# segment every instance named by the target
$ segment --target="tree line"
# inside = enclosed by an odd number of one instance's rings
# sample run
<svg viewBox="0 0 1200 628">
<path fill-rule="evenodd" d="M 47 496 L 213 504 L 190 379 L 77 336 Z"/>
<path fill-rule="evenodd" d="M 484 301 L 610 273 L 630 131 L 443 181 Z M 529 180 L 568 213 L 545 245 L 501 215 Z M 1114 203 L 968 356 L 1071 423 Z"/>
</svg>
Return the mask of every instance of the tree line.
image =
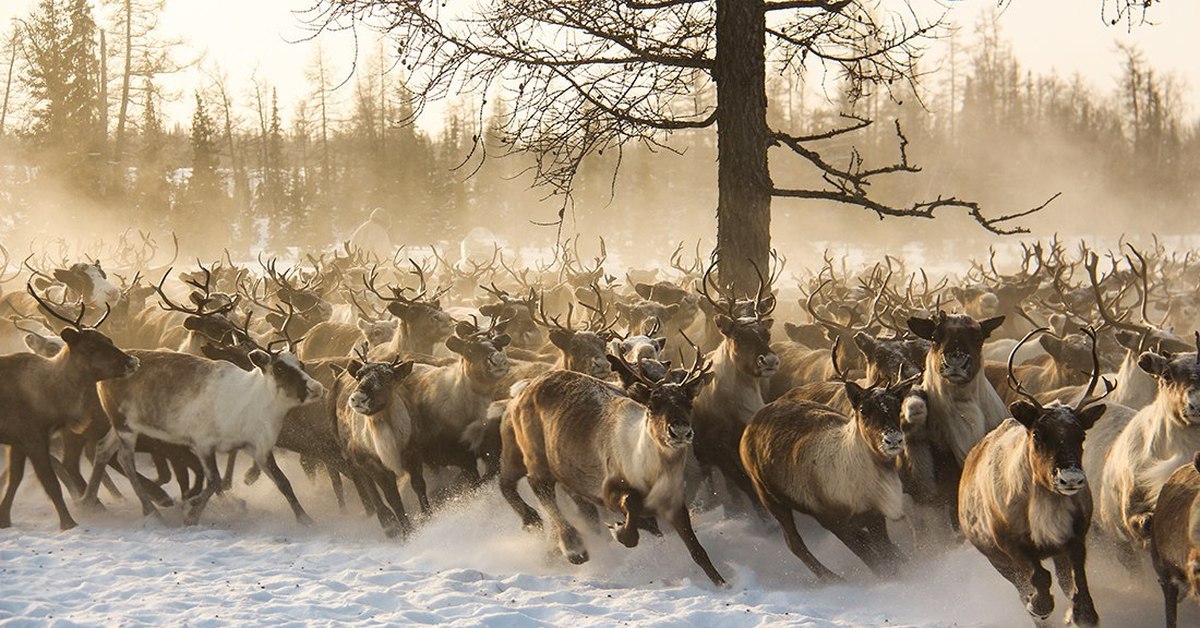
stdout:
<svg viewBox="0 0 1200 628">
<path fill-rule="evenodd" d="M 434 134 L 413 123 L 419 113 L 401 67 L 393 67 L 381 45 L 346 84 L 321 50 L 308 63 L 309 92 L 283 114 L 277 93 L 265 79 L 234 86 L 219 68 L 198 66 L 182 57 L 181 42 L 158 32 L 163 0 L 43 0 L 0 41 L 0 77 L 5 79 L 0 119 L 0 210 L 35 222 L 31 207 L 86 202 L 125 223 L 149 229 L 186 231 L 195 245 L 282 248 L 339 241 L 378 206 L 392 218 L 393 238 L 412 243 L 456 239 L 477 225 L 514 238 L 565 208 L 568 230 L 609 235 L 611 240 L 645 246 L 666 231 L 672 241 L 712 236 L 717 136 L 683 128 L 662 144 L 646 141 L 619 151 L 599 151 L 580 160 L 569 198 L 544 200 L 544 190 L 527 188 L 540 165 L 533 156 L 513 152 L 497 123 L 509 114 L 503 98 L 450 101 Z M 982 20 L 970 38 L 952 34 L 949 56 L 916 80 L 892 87 L 831 78 L 826 100 L 792 73 L 768 72 L 769 118 L 799 135 L 870 119 L 856 134 L 831 138 L 819 147 L 825 161 L 865 169 L 901 158 L 921 166 L 916 176 L 879 180 L 875 188 L 897 198 L 926 197 L 928 189 L 975 198 L 985 205 L 1012 206 L 1014 187 L 1031 190 L 1026 200 L 1048 190 L 1064 194 L 1041 220 L 1065 230 L 1095 228 L 1100 216 L 1137 216 L 1123 224 L 1188 230 L 1186 211 L 1196 199 L 1200 149 L 1196 121 L 1186 119 L 1179 80 L 1150 68 L 1138 50 L 1125 47 L 1119 82 L 1107 89 L 1077 77 L 1034 73 L 1022 67 L 993 20 Z M 898 223 L 816 201 L 781 200 L 787 211 L 774 232 L 807 238 L 885 240 Z M 774 179 L 819 183 L 821 174 L 771 153 Z M 185 71 L 201 77 L 191 93 L 171 94 L 162 87 L 164 76 Z M 163 102 L 186 97 L 194 114 L 185 125 L 164 121 Z M 926 238 L 950 236 L 962 223 L 939 221 L 918 226 Z M 716 97 L 711 85 L 691 92 L 698 112 Z"/>
</svg>

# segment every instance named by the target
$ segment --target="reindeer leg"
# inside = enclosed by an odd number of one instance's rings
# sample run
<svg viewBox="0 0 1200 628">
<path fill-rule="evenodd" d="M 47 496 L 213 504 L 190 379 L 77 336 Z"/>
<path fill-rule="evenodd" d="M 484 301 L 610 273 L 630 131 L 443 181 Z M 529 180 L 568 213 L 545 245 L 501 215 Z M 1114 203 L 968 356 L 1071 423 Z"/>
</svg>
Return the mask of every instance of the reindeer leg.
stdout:
<svg viewBox="0 0 1200 628">
<path fill-rule="evenodd" d="M 417 497 L 419 506 L 423 515 L 428 516 L 431 511 L 426 482 L 423 473 L 424 469 L 423 458 L 412 447 L 402 457 L 401 465 L 409 476 L 410 485 Z"/>
<path fill-rule="evenodd" d="M 219 490 L 223 492 L 232 488 L 232 480 L 236 465 L 236 459 L 237 451 L 229 452 L 226 462 L 225 473 L 221 476 Z"/>
<path fill-rule="evenodd" d="M 329 465 L 323 465 L 330 480 L 331 488 L 336 498 L 338 505 L 339 513 L 346 514 L 346 503 L 341 474 L 337 469 Z"/>
<path fill-rule="evenodd" d="M 1044 620 L 1054 609 L 1054 599 L 1050 591 L 1051 581 L 1051 575 L 1038 561 L 1031 561 L 1032 573 L 1030 577 L 1030 582 L 1033 588 L 1033 593 L 1027 602 L 1027 610 L 1036 618 Z"/>
<path fill-rule="evenodd" d="M 1164 576 L 1159 578 L 1159 583 L 1163 593 L 1165 616 L 1165 624 L 1166 628 L 1177 628 L 1178 603 L 1180 595 L 1179 587 L 1175 583 L 1169 576 Z"/>
<path fill-rule="evenodd" d="M 377 495 L 370 494 L 361 473 L 355 464 L 351 463 L 348 474 L 355 488 L 366 515 L 369 516 L 376 515 L 375 501 L 372 497 L 377 498 Z"/>
<path fill-rule="evenodd" d="M 1100 621 L 1091 596 L 1085 569 L 1086 551 L 1085 530 L 1079 532 L 1068 546 L 1067 554 L 1074 577 L 1074 593 L 1069 595 L 1072 602 L 1072 608 L 1067 612 L 1066 623 L 1084 626 L 1096 626 Z"/>
<path fill-rule="evenodd" d="M 264 469 L 267 474 L 287 500 L 293 511 L 298 522 L 304 525 L 310 525 L 314 523 L 301 506 L 294 492 L 290 483 L 278 465 L 272 451 L 268 451 L 266 456 L 259 466 Z"/>
<path fill-rule="evenodd" d="M 795 526 L 794 515 L 792 508 L 784 504 L 779 503 L 763 495 L 759 497 L 770 513 L 775 517 L 783 532 L 788 548 L 822 581 L 841 581 L 840 577 L 822 564 L 811 552 L 807 547 Z"/>
<path fill-rule="evenodd" d="M 63 498 L 61 487 L 55 474 L 48 449 L 48 444 L 43 441 L 34 443 L 26 449 L 26 454 L 34 469 L 35 474 L 54 506 L 60 519 L 60 530 L 64 531 L 78 526 L 69 513 Z"/>
<path fill-rule="evenodd" d="M 681 504 L 671 517 L 672 526 L 683 541 L 695 563 L 701 567 L 713 583 L 718 586 L 725 586 L 726 582 L 716 569 L 707 553 L 699 541 L 694 532 L 686 504 Z"/>
<path fill-rule="evenodd" d="M 172 476 L 172 470 L 169 459 L 159 454 L 153 454 L 152 459 L 155 468 L 156 476 L 153 481 L 156 485 L 161 486 L 169 482 Z"/>
<path fill-rule="evenodd" d="M 0 529 L 11 527 L 11 511 L 17 490 L 23 478 L 27 456 L 22 448 L 15 445 L 9 445 L 7 457 L 8 462 L 7 471 L 7 486 L 5 494 L 0 504 Z"/>
<path fill-rule="evenodd" d="M 113 457 L 120 445 L 120 440 L 116 430 L 110 429 L 98 442 L 95 449 L 92 462 L 92 471 L 81 503 L 90 508 L 103 508 L 97 496 L 101 485 L 109 486 L 111 481 L 106 472 L 108 465 L 113 461 Z"/>
<path fill-rule="evenodd" d="M 198 496 L 186 504 L 184 520 L 185 525 L 195 525 L 211 497 L 216 493 L 221 485 L 221 479 L 220 470 L 216 461 L 216 452 L 205 453 L 195 452 L 200 460 L 204 470 L 204 488 Z"/>
<path fill-rule="evenodd" d="M 554 479 L 549 474 L 543 475 L 530 474 L 529 478 L 531 486 L 535 495 L 539 500 L 551 521 L 557 533 L 560 549 L 566 558 L 573 564 L 581 564 L 588 561 L 589 556 L 578 531 L 563 515 L 557 504 Z"/>
<path fill-rule="evenodd" d="M 413 526 L 407 514 L 400 494 L 397 488 L 397 478 L 393 472 L 386 470 L 382 470 L 376 474 L 376 482 L 388 503 L 398 522 L 399 532 L 402 536 L 407 536 L 411 533 Z"/>
<path fill-rule="evenodd" d="M 393 538 L 400 535 L 401 531 L 398 521 L 394 513 L 384 504 L 377 491 L 376 485 L 369 472 L 356 463 L 351 463 L 351 478 L 358 490 L 360 498 L 363 502 L 364 506 L 377 516 L 380 524 L 388 538 Z"/>
<path fill-rule="evenodd" d="M 82 494 L 86 487 L 85 483 L 77 470 L 73 474 L 70 468 L 59 461 L 51 454 L 50 459 L 51 465 L 56 476 L 67 489 L 73 499 L 78 499 Z"/>
<path fill-rule="evenodd" d="M 599 512 L 597 506 L 593 502 L 582 496 L 573 492 L 569 492 L 570 496 L 581 516 L 589 527 L 594 530 L 601 530 Z"/>
<path fill-rule="evenodd" d="M 609 526 L 614 538 L 623 545 L 629 548 L 637 547 L 639 540 L 639 532 L 638 523 L 642 519 L 644 508 L 644 500 L 642 495 L 633 489 L 623 480 L 611 478 L 605 482 L 603 490 L 604 502 L 609 509 L 624 514 L 625 518 L 621 523 Z"/>
<path fill-rule="evenodd" d="M 527 475 L 527 469 L 523 454 L 516 440 L 515 434 L 509 425 L 502 423 L 502 448 L 500 464 L 499 487 L 501 494 L 521 519 L 523 527 L 528 531 L 540 530 L 544 527 L 540 515 L 522 499 L 518 491 L 518 482 Z"/>
</svg>

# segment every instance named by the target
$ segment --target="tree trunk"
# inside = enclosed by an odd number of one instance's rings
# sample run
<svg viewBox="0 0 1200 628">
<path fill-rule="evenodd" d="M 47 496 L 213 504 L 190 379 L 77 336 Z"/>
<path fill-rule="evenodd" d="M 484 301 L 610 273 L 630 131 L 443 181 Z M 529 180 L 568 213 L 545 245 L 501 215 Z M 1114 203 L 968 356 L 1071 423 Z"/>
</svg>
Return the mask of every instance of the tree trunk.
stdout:
<svg viewBox="0 0 1200 628">
<path fill-rule="evenodd" d="M 132 43 L 132 0 L 125 0 L 124 7 L 125 30 L 124 35 L 124 66 L 122 78 L 121 95 L 115 139 L 114 154 L 113 159 L 118 164 L 122 162 L 125 149 L 125 137 L 131 85 Z"/>
<path fill-rule="evenodd" d="M 763 0 L 717 0 L 715 78 L 717 93 L 718 184 L 718 228 L 717 245 L 720 251 L 720 281 L 722 285 L 732 284 L 738 295 L 752 295 L 758 287 L 758 279 L 751 260 L 766 274 L 770 248 L 770 216 L 772 184 L 767 165 L 768 133 L 766 118 L 765 43 L 765 16 Z"/>
<path fill-rule="evenodd" d="M 3 136 L 5 128 L 6 121 L 15 65 L 15 61 L 18 45 L 17 46 L 18 29 L 14 26 L 12 41 L 10 42 L 11 48 L 9 63 L 7 73 L 5 93 L 2 106 L 0 106 L 0 136 Z"/>
</svg>

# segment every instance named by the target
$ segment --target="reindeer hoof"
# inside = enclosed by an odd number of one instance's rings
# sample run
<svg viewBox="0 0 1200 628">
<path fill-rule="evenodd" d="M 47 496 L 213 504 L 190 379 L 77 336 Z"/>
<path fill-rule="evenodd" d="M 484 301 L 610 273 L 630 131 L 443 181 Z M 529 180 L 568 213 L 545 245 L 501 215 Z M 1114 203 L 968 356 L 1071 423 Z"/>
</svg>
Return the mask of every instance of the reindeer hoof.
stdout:
<svg viewBox="0 0 1200 628">
<path fill-rule="evenodd" d="M 577 565 L 585 563 L 590 559 L 587 551 L 581 549 L 579 550 L 573 550 L 565 552 L 566 557 L 570 563 Z"/>
<path fill-rule="evenodd" d="M 76 502 L 81 509 L 90 512 L 107 512 L 106 507 L 97 499 L 93 498 L 93 499 L 82 498 Z"/>
<path fill-rule="evenodd" d="M 1053 610 L 1054 606 L 1054 601 L 1052 596 L 1048 595 L 1041 595 L 1035 592 L 1029 596 L 1026 602 L 1026 607 L 1029 614 L 1038 619 L 1043 620 L 1047 619 Z"/>
<path fill-rule="evenodd" d="M 67 518 L 60 521 L 60 531 L 67 531 L 74 528 L 78 525 L 72 518 Z"/>
<path fill-rule="evenodd" d="M 311 517 L 304 513 L 299 513 L 296 517 L 297 522 L 302 525 L 307 527 L 309 526 L 313 526 L 315 522 Z"/>
<path fill-rule="evenodd" d="M 844 578 L 833 572 L 826 572 L 826 573 L 818 575 L 819 582 L 823 584 L 841 584 L 845 582 Z"/>
<path fill-rule="evenodd" d="M 5 517 L 5 518 L 0 519 L 0 529 L 4 529 L 12 527 L 12 523 L 10 518 Z"/>
<path fill-rule="evenodd" d="M 1074 605 L 1066 614 L 1064 620 L 1066 624 L 1078 626 L 1096 626 L 1100 623 L 1097 611 L 1091 606 Z"/>
</svg>

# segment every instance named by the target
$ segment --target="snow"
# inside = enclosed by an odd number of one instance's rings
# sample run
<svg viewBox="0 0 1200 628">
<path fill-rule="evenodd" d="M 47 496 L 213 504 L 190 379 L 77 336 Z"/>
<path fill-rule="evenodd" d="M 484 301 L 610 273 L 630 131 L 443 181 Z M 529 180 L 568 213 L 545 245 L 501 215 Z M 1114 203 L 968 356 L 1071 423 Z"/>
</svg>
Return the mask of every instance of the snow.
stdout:
<svg viewBox="0 0 1200 628">
<path fill-rule="evenodd" d="M 643 536 L 642 546 L 628 551 L 602 531 L 583 530 L 592 561 L 574 568 L 554 552 L 549 540 L 524 532 L 493 484 L 442 505 L 407 541 L 386 540 L 375 520 L 366 518 L 352 497 L 346 514 L 339 514 L 323 476 L 309 482 L 290 455 L 280 461 L 317 524 L 308 529 L 295 522 L 283 499 L 266 479 L 247 487 L 238 478 L 232 496 L 214 497 L 199 526 L 181 527 L 178 509 L 165 511 L 166 524 L 143 520 L 134 499 L 118 500 L 102 493 L 109 510 L 93 513 L 71 505 L 81 527 L 63 534 L 39 484 L 28 471 L 13 511 L 14 528 L 0 531 L 0 622 L 14 618 L 53 625 L 178 624 L 205 626 L 247 622 L 266 625 L 323 625 L 346 622 L 395 625 L 428 624 L 510 626 L 662 625 L 667 626 L 1024 626 L 1030 623 L 1014 591 L 972 547 L 956 544 L 910 563 L 898 581 L 882 581 L 868 574 L 845 548 L 809 520 L 800 529 L 810 547 L 828 566 L 847 577 L 846 585 L 816 586 L 806 568 L 788 552 L 776 528 L 748 517 L 725 517 L 719 508 L 695 515 L 698 535 L 731 585 L 724 590 L 712 586 L 671 532 L 662 538 Z M 1129 575 L 1093 552 L 1089 565 L 1093 591 L 1103 623 L 1108 626 L 1157 625 L 1161 620 L 1161 600 L 1151 570 Z M 1199 625 L 1196 605 L 1183 602 L 1180 625 Z M 1060 620 L 1068 605 L 1056 588 L 1055 622 Z M 912 544 L 902 525 L 893 534 L 905 547 Z"/>
</svg>

